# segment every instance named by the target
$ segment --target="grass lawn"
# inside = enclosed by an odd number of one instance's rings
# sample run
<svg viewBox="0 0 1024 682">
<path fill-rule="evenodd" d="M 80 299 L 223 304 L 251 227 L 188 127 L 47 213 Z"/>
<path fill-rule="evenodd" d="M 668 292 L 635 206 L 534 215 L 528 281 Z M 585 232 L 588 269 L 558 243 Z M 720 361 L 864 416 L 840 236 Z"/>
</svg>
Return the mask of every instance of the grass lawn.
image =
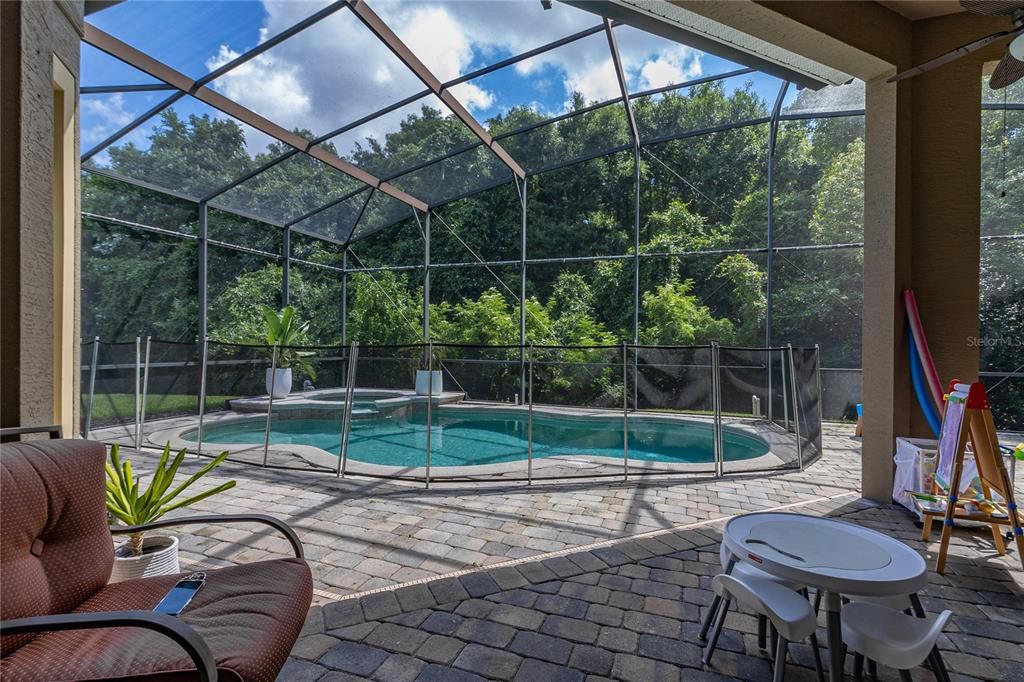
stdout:
<svg viewBox="0 0 1024 682">
<path fill-rule="evenodd" d="M 124 418 L 134 419 L 135 394 L 114 393 L 116 394 L 97 394 L 94 399 L 92 416 L 94 424 Z M 189 414 L 197 411 L 198 395 L 169 395 L 147 396 L 146 405 L 146 419 L 157 418 L 165 416 Z M 206 411 L 226 409 L 226 402 L 239 396 L 208 396 L 206 398 Z"/>
</svg>

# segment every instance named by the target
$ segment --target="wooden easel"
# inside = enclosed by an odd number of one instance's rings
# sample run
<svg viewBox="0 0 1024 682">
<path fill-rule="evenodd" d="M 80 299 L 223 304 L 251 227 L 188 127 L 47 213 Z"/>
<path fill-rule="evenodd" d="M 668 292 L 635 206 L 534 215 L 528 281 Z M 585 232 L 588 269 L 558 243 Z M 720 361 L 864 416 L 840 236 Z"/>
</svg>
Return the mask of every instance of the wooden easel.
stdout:
<svg viewBox="0 0 1024 682">
<path fill-rule="evenodd" d="M 954 380 L 945 399 L 935 477 L 930 493 L 935 494 L 943 493 L 948 497 L 945 510 L 930 509 L 917 504 L 923 518 L 922 540 L 927 540 L 934 517 L 943 516 L 944 522 L 936 569 L 939 574 L 944 573 L 947 551 L 955 519 L 968 520 L 990 524 L 995 545 L 1000 556 L 1006 553 L 1001 527 L 1008 525 L 1012 528 L 1019 557 L 1024 569 L 1024 535 L 1013 493 L 1013 485 L 1002 459 L 990 405 L 983 385 L 979 382 L 967 385 Z M 970 512 L 958 504 L 958 498 L 968 441 L 971 445 L 982 493 L 987 500 L 993 501 L 992 492 L 998 493 L 1004 500 L 990 512 Z"/>
</svg>

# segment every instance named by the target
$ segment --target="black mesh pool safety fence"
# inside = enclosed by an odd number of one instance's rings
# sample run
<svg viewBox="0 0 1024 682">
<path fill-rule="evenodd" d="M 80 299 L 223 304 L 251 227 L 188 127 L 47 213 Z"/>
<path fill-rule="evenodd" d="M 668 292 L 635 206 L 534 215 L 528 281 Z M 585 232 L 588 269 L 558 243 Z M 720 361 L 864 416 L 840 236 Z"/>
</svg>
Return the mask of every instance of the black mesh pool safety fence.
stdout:
<svg viewBox="0 0 1024 682">
<path fill-rule="evenodd" d="M 817 348 L 746 348 L 712 345 L 652 346 L 628 344 L 591 346 L 426 344 L 279 347 L 216 342 L 182 343 L 141 337 L 133 342 L 87 341 L 82 347 L 82 435 L 105 442 L 182 449 L 207 457 L 228 449 L 231 460 L 263 466 L 429 482 L 473 480 L 525 481 L 663 474 L 719 474 L 803 467 L 822 453 L 819 353 Z"/>
<path fill-rule="evenodd" d="M 719 423 L 715 407 L 714 352 L 712 346 L 668 347 L 633 346 L 626 349 L 627 395 L 630 399 L 629 442 L 633 455 L 630 462 L 631 471 L 661 471 L 674 466 L 674 458 L 691 473 L 716 473 L 719 457 L 717 438 Z M 639 452 L 652 453 L 649 459 L 639 459 Z"/>
<path fill-rule="evenodd" d="M 797 438 L 801 459 L 801 467 L 822 454 L 822 424 L 820 382 L 820 355 L 816 346 L 812 348 L 791 348 L 793 366 L 792 370 L 796 409 L 794 411 L 797 423 Z"/>
</svg>

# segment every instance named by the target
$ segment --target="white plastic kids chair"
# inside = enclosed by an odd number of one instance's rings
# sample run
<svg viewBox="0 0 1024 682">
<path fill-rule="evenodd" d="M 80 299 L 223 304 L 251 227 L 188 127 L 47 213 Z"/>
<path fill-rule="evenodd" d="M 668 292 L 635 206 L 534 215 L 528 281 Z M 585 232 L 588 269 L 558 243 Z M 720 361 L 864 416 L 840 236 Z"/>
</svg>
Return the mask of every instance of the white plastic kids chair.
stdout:
<svg viewBox="0 0 1024 682">
<path fill-rule="evenodd" d="M 909 671 L 931 658 L 938 638 L 951 616 L 951 611 L 947 610 L 936 616 L 917 618 L 879 604 L 865 601 L 855 601 L 844 606 L 841 613 L 842 623 L 842 638 L 848 649 L 869 660 L 898 670 L 903 681 L 912 680 Z"/>
<path fill-rule="evenodd" d="M 782 580 L 750 564 L 736 560 L 730 575 L 735 576 L 742 580 L 751 579 L 774 581 L 794 591 L 803 592 L 806 598 L 806 588 L 798 584 Z M 722 602 L 722 597 L 716 594 L 706 615 L 699 636 L 700 642 L 705 640 Z M 761 650 L 766 648 L 766 641 L 767 617 L 762 614 L 758 614 L 758 646 Z M 720 546 L 720 563 L 723 571 L 728 571 L 728 565 L 734 558 L 724 542 Z"/>
<path fill-rule="evenodd" d="M 713 630 L 702 659 L 705 665 L 710 664 L 726 615 L 733 601 L 767 618 L 778 635 L 774 653 L 773 682 L 780 682 L 784 679 L 789 642 L 799 642 L 809 638 L 812 647 L 819 680 L 824 679 L 816 634 L 817 620 L 813 609 L 805 597 L 777 581 L 757 578 L 739 578 L 734 575 L 719 574 L 713 579 L 715 593 L 723 599 L 717 613 Z"/>
</svg>

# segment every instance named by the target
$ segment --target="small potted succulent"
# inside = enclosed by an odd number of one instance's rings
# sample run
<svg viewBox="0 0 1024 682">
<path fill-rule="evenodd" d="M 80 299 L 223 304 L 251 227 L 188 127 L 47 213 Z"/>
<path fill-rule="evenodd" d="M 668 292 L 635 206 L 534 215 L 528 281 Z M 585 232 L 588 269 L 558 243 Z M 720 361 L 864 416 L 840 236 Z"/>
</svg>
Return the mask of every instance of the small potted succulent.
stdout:
<svg viewBox="0 0 1024 682">
<path fill-rule="evenodd" d="M 112 445 L 110 452 L 110 461 L 107 465 L 106 495 L 108 515 L 111 521 L 117 520 L 128 526 L 137 526 L 155 521 L 171 511 L 187 507 L 199 501 L 234 487 L 237 483 L 232 480 L 185 499 L 177 499 L 186 489 L 225 460 L 228 455 L 227 450 L 212 460 L 179 485 L 171 489 L 176 474 L 186 455 L 186 450 L 182 449 L 171 461 L 171 450 L 169 442 L 165 447 L 148 488 L 141 491 L 139 478 L 133 475 L 130 459 L 121 460 L 118 445 Z M 178 557 L 178 539 L 173 536 L 145 536 L 144 531 L 128 535 L 128 541 L 115 548 L 115 559 L 110 582 L 116 582 L 148 576 L 180 573 Z"/>
<path fill-rule="evenodd" d="M 286 306 L 279 311 L 262 304 L 260 308 L 266 322 L 265 338 L 259 340 L 271 348 L 277 343 L 278 351 L 276 369 L 267 368 L 265 382 L 267 393 L 275 399 L 285 398 L 291 393 L 293 377 L 292 368 L 298 369 L 312 381 L 316 381 L 316 375 L 312 365 L 307 358 L 313 355 L 313 351 L 302 351 L 295 347 L 300 345 L 304 339 L 309 323 L 298 324 L 293 306 Z"/>
</svg>

